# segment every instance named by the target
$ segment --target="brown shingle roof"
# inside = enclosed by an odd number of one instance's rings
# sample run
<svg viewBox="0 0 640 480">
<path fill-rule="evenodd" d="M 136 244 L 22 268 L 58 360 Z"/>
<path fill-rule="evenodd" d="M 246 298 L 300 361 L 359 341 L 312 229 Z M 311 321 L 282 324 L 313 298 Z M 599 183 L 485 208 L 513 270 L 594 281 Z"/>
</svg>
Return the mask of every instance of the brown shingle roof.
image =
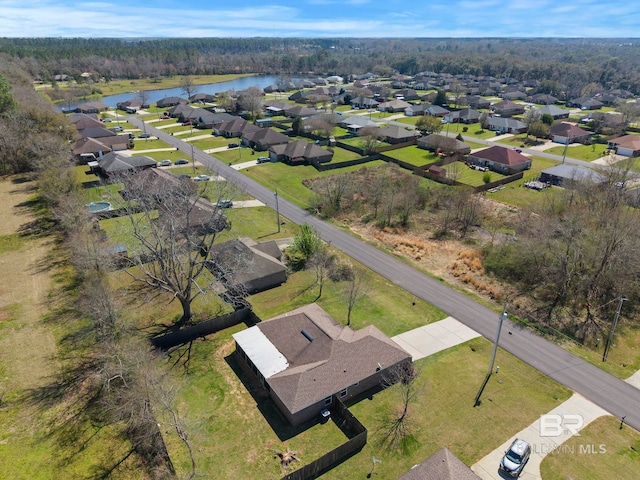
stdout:
<svg viewBox="0 0 640 480">
<path fill-rule="evenodd" d="M 411 358 L 409 354 L 372 325 L 357 331 L 341 325 L 316 304 L 311 304 L 265 322 L 257 326 L 273 344 L 287 359 L 289 367 L 267 379 L 271 388 L 290 412 L 295 413 L 366 378 L 375 375 L 378 368 L 385 368 Z M 312 337 L 312 342 L 302 333 L 302 329 Z"/>
<path fill-rule="evenodd" d="M 511 166 L 523 164 L 530 161 L 529 158 L 515 151 L 515 150 L 498 146 L 493 146 L 486 149 L 473 153 L 473 156 L 479 158 Z"/>
<path fill-rule="evenodd" d="M 471 469 L 446 448 L 443 448 L 432 455 L 423 462 L 415 466 L 405 474 L 398 478 L 398 480 L 480 480 L 480 477 L 474 473 Z"/>
</svg>

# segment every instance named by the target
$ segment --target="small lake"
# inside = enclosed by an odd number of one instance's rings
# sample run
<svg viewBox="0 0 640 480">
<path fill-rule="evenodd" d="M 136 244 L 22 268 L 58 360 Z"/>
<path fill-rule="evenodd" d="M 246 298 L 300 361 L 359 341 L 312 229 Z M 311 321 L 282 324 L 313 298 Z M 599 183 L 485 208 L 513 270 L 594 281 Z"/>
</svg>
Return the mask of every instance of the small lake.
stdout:
<svg viewBox="0 0 640 480">
<path fill-rule="evenodd" d="M 263 75 L 259 76 L 244 77 L 229 81 L 196 86 L 196 93 L 214 94 L 231 90 L 244 90 L 251 87 L 263 88 L 279 82 L 279 77 L 272 75 Z M 153 104 L 166 97 L 176 96 L 179 97 L 185 97 L 183 90 L 179 87 L 164 89 L 147 91 L 149 104 Z M 137 97 L 137 92 L 128 92 L 128 93 L 106 96 L 102 98 L 101 102 L 114 109 L 118 103 L 138 98 Z M 89 100 L 84 100 L 80 101 L 55 105 L 57 111 L 74 110 L 79 105 Z"/>
</svg>

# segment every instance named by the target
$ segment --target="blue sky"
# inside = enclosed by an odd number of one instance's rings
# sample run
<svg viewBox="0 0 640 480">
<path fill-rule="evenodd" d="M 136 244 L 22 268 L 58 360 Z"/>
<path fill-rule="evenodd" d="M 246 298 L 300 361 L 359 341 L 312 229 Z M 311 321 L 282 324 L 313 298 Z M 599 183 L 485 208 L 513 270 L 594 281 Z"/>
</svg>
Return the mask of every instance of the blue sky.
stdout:
<svg viewBox="0 0 640 480">
<path fill-rule="evenodd" d="M 37 0 L 0 0 L 0 37 L 268 37 L 616 37 L 637 37 L 640 32 L 640 10 L 634 0 L 574 0 L 570 2 L 554 0 L 371 0 L 228 0 L 197 0 L 107 1 Z"/>
</svg>

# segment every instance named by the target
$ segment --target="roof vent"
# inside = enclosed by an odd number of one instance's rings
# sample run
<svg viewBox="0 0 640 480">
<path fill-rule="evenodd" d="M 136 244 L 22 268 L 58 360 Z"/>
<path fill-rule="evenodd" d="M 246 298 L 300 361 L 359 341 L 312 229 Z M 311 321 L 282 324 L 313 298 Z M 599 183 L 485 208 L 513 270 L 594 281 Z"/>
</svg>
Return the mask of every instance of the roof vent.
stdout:
<svg viewBox="0 0 640 480">
<path fill-rule="evenodd" d="M 308 332 L 304 329 L 303 330 L 302 328 L 301 333 L 309 342 L 312 342 L 314 339 L 314 337 Z"/>
</svg>

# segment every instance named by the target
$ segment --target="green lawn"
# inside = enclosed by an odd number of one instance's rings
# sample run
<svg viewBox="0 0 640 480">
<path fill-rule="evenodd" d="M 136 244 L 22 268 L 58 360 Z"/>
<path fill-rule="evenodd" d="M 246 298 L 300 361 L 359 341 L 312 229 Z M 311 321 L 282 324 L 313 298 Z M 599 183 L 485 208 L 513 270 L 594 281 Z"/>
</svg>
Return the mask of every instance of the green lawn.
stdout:
<svg viewBox="0 0 640 480">
<path fill-rule="evenodd" d="M 474 124 L 465 125 L 460 128 L 459 132 L 455 131 L 457 136 L 457 133 L 461 133 L 463 137 L 473 137 L 483 139 L 490 139 L 496 136 L 496 132 L 489 130 L 482 130 L 480 123 L 472 123 Z M 465 132 L 462 131 L 465 126 L 467 127 L 467 131 Z"/>
<path fill-rule="evenodd" d="M 137 151 L 138 150 L 143 150 L 163 148 L 171 148 L 169 144 L 168 144 L 162 140 L 158 139 L 152 139 L 148 138 L 144 139 L 140 139 L 136 138 L 134 141 L 134 146 L 133 150 Z"/>
<path fill-rule="evenodd" d="M 588 161 L 592 161 L 606 155 L 606 145 L 597 144 L 589 145 L 578 145 L 569 145 L 566 150 L 566 157 Z M 553 154 L 563 156 L 565 151 L 565 145 L 559 145 L 545 150 L 545 153 Z"/>
<path fill-rule="evenodd" d="M 436 154 L 427 150 L 419 148 L 415 145 L 414 145 L 384 152 L 384 155 L 409 163 L 415 166 L 422 166 L 436 162 L 439 158 Z"/>
<path fill-rule="evenodd" d="M 497 181 L 505 176 L 495 171 L 484 172 L 475 170 L 470 168 L 462 162 L 454 162 L 443 166 L 449 172 L 448 175 L 451 178 L 455 178 L 458 182 L 475 187 L 485 184 L 484 179 L 486 173 L 490 173 L 490 181 Z"/>
<path fill-rule="evenodd" d="M 603 479 L 632 480 L 637 479 L 640 468 L 640 433 L 628 427 L 620 428 L 620 421 L 612 416 L 606 416 L 599 418 L 580 431 L 580 436 L 574 436 L 558 447 L 554 453 L 546 456 L 541 465 L 541 473 L 544 480 L 563 480 L 571 478 L 583 480 L 599 480 Z"/>
<path fill-rule="evenodd" d="M 265 186 L 271 189 L 278 189 L 278 193 L 288 200 L 303 208 L 307 208 L 312 204 L 315 193 L 302 184 L 303 180 L 327 176 L 335 175 L 357 170 L 366 166 L 374 166 L 386 163 L 381 161 L 376 161 L 363 164 L 339 169 L 320 172 L 313 167 L 308 165 L 290 166 L 283 163 L 269 163 L 241 170 L 241 172 Z"/>
</svg>

